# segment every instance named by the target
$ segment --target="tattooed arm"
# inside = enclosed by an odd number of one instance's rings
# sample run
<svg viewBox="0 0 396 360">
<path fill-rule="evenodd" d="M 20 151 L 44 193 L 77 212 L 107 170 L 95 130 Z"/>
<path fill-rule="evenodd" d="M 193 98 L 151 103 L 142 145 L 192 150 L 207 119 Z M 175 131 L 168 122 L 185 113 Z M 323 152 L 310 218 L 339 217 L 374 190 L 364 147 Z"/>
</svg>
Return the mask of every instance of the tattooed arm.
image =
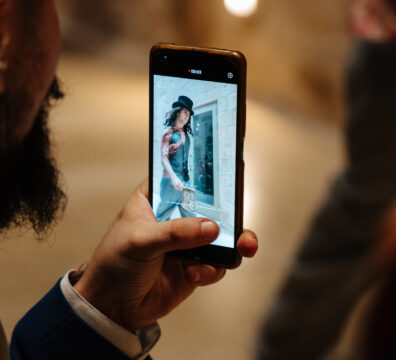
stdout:
<svg viewBox="0 0 396 360">
<path fill-rule="evenodd" d="M 165 132 L 162 138 L 161 149 L 161 162 L 163 166 L 165 176 L 170 179 L 173 187 L 178 190 L 183 191 L 184 186 L 181 180 L 175 174 L 169 161 L 169 154 L 177 151 L 177 147 L 174 146 L 174 144 L 170 144 L 171 138 L 172 133 L 173 133 L 172 129 Z"/>
</svg>

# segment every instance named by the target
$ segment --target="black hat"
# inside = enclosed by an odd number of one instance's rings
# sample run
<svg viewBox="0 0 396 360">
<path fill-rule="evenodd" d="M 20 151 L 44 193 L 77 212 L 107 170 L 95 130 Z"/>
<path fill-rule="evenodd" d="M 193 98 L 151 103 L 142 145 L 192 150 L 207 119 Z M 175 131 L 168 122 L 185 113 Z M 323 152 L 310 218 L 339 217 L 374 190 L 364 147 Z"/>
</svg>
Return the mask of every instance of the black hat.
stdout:
<svg viewBox="0 0 396 360">
<path fill-rule="evenodd" d="M 189 97 L 185 96 L 179 96 L 178 101 L 173 103 L 172 106 L 173 109 L 177 107 L 185 108 L 188 110 L 189 110 L 191 116 L 194 115 L 194 111 L 192 110 L 193 104 L 192 100 Z"/>
</svg>

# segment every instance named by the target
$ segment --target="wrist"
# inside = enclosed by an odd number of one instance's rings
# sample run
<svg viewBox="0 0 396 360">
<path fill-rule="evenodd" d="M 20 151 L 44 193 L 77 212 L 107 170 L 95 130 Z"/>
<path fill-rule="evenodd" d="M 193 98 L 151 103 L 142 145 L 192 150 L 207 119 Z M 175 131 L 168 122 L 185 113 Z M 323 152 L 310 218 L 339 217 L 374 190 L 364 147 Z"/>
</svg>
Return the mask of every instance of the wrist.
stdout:
<svg viewBox="0 0 396 360">
<path fill-rule="evenodd" d="M 70 272 L 68 276 L 69 278 L 70 283 L 72 286 L 78 282 L 84 273 L 85 271 L 85 261 L 83 261 L 78 268 Z"/>
<path fill-rule="evenodd" d="M 75 276 L 74 285 L 71 279 L 72 284 L 77 293 L 82 297 L 91 305 L 111 320 L 126 329 L 131 330 L 123 322 L 119 312 L 121 306 L 120 301 L 114 298 L 113 293 L 109 292 L 107 286 L 103 286 L 106 282 L 96 277 L 94 279 L 89 272 L 85 272 Z"/>
<path fill-rule="evenodd" d="M 80 295 L 72 285 L 71 280 L 72 273 L 76 271 L 69 271 L 61 281 L 60 286 L 63 294 L 75 313 L 87 324 L 105 339 L 112 344 L 131 359 L 136 359 L 147 353 L 157 340 L 159 336 L 160 332 L 158 325 L 154 324 L 147 328 L 140 329 L 135 332 L 131 332 L 113 321 L 93 306 Z"/>
</svg>

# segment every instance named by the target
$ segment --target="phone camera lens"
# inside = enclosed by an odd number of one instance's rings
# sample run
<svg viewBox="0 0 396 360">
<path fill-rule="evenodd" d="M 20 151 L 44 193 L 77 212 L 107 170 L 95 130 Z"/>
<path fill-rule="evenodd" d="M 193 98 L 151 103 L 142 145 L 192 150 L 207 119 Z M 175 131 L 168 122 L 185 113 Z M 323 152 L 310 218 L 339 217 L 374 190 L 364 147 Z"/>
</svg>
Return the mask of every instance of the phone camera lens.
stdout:
<svg viewBox="0 0 396 360">
<path fill-rule="evenodd" d="M 232 72 L 228 72 L 227 77 L 230 79 L 234 78 L 233 77 L 233 73 Z"/>
</svg>

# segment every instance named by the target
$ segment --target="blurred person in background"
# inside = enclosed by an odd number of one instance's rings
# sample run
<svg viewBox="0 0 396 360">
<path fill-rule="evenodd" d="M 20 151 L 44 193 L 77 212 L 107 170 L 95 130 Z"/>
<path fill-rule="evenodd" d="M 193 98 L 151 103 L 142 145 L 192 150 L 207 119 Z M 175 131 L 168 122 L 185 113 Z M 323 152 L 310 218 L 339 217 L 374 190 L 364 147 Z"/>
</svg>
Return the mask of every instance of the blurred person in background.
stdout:
<svg viewBox="0 0 396 360">
<path fill-rule="evenodd" d="M 350 14 L 350 23 L 352 31 L 357 38 L 350 57 L 346 79 L 346 95 L 347 115 L 345 128 L 347 159 L 346 169 L 338 176 L 306 235 L 305 240 L 267 317 L 258 340 L 258 358 L 267 360 L 296 359 L 310 360 L 323 358 L 337 341 L 349 314 L 367 289 L 376 281 L 386 281 L 371 309 L 366 315 L 366 329 L 354 359 L 396 359 L 396 345 L 394 338 L 396 331 L 395 305 L 396 299 L 396 160 L 396 0 L 358 0 L 353 2 Z"/>
<path fill-rule="evenodd" d="M 158 223 L 147 199 L 148 186 L 145 180 L 134 192 L 118 215 L 95 252 L 85 271 L 70 271 L 21 319 L 14 330 L 9 352 L 4 332 L 0 323 L 0 359 L 32 359 L 135 359 L 144 357 L 161 335 L 156 320 L 168 313 L 193 292 L 196 287 L 215 283 L 225 275 L 225 269 L 165 257 L 167 251 L 190 248 L 206 245 L 216 239 L 219 229 L 215 222 L 201 218 L 187 218 Z M 0 0 L 0 231 L 3 235 L 7 230 L 16 226 L 31 226 L 42 239 L 61 216 L 66 204 L 66 197 L 59 184 L 59 174 L 51 153 L 47 119 L 48 111 L 53 101 L 63 97 L 55 73 L 61 46 L 59 24 L 53 0 Z M 251 231 L 245 231 L 238 240 L 238 249 L 242 255 L 253 256 L 257 249 L 256 237 Z"/>
</svg>

